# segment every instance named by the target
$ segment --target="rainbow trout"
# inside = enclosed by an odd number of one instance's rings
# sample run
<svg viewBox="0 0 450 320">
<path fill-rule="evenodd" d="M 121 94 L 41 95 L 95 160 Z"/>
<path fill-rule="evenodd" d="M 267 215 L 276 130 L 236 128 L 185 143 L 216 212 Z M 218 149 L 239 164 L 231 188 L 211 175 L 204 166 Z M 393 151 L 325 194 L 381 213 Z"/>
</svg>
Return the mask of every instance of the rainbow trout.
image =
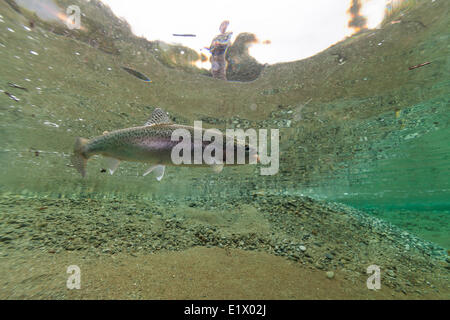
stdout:
<svg viewBox="0 0 450 320">
<path fill-rule="evenodd" d="M 221 134 L 223 143 L 223 161 L 218 164 L 194 163 L 195 147 L 203 152 L 212 141 L 194 140 L 195 134 L 201 132 L 203 138 L 204 129 L 172 123 L 168 115 L 161 108 L 156 108 L 147 122 L 142 126 L 123 129 L 110 132 L 105 131 L 103 135 L 91 139 L 77 138 L 75 143 L 74 152 L 71 158 L 73 166 L 80 172 L 83 178 L 86 174 L 86 167 L 88 159 L 94 155 L 100 155 L 105 156 L 110 174 L 115 172 L 121 161 L 130 161 L 150 163 L 150 167 L 143 175 L 154 172 L 158 181 L 162 180 L 166 165 L 197 166 L 211 166 L 215 172 L 220 172 L 224 166 L 238 164 L 237 157 L 238 149 L 244 149 L 245 159 L 245 164 L 254 163 L 260 160 L 254 148 L 233 138 L 232 146 L 234 161 L 230 164 L 226 156 L 226 152 L 230 145 L 226 135 Z M 172 149 L 183 140 L 172 140 L 172 133 L 178 129 L 187 130 L 192 138 L 188 142 L 188 148 L 191 153 L 190 163 L 175 164 L 172 159 Z"/>
</svg>

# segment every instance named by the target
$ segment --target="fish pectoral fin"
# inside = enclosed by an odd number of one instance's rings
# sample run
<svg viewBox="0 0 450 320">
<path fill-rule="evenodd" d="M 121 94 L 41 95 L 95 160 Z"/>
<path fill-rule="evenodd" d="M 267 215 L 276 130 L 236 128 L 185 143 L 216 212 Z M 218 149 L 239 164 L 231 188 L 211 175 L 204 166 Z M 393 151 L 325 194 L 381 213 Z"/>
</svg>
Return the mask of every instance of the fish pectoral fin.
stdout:
<svg viewBox="0 0 450 320">
<path fill-rule="evenodd" d="M 213 171 L 216 173 L 220 173 L 223 169 L 224 168 L 224 164 L 223 163 L 221 164 L 216 164 L 218 163 L 214 164 L 211 166 Z"/>
<path fill-rule="evenodd" d="M 120 160 L 113 158 L 109 157 L 105 157 L 105 158 L 109 172 L 112 176 L 118 167 L 120 163 Z"/>
<path fill-rule="evenodd" d="M 156 175 L 156 178 L 159 182 L 163 178 L 165 170 L 165 166 L 163 165 L 156 165 L 152 166 L 142 175 L 145 176 L 153 171 L 154 171 Z"/>
</svg>

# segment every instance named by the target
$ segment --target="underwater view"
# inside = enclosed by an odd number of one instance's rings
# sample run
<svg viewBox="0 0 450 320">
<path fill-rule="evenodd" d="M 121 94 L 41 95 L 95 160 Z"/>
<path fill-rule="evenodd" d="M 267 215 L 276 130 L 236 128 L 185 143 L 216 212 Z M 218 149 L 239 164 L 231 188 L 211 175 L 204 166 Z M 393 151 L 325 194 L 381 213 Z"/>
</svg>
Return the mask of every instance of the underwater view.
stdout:
<svg viewBox="0 0 450 320">
<path fill-rule="evenodd" d="M 444 0 L 329 0 L 238 1 L 220 2 L 84 0 L 0 0 L 0 269 L 0 299 L 255 300 L 370 300 L 393 299 L 450 300 L 450 1 Z"/>
</svg>

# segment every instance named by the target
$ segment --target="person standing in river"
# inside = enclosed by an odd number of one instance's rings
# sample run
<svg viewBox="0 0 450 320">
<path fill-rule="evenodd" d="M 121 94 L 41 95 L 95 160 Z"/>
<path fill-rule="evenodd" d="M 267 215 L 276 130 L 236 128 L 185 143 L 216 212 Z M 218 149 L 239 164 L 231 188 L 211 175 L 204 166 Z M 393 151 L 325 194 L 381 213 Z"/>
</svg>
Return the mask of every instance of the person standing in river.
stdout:
<svg viewBox="0 0 450 320">
<path fill-rule="evenodd" d="M 214 38 L 209 48 L 208 49 L 211 53 L 211 70 L 213 78 L 227 80 L 226 75 L 226 61 L 225 59 L 226 51 L 230 44 L 231 40 L 232 32 L 225 32 L 229 24 L 229 20 L 224 20 L 221 24 L 219 29 L 221 33 Z"/>
</svg>

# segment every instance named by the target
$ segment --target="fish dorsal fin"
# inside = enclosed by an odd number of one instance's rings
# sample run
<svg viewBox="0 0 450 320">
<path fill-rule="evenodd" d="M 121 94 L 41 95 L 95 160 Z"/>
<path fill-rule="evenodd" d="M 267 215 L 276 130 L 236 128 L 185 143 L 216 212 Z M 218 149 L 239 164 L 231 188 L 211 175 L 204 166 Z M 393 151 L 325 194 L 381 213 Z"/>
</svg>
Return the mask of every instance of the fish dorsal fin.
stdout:
<svg viewBox="0 0 450 320">
<path fill-rule="evenodd" d="M 167 113 L 160 108 L 156 108 L 152 113 L 150 118 L 148 120 L 144 125 L 147 126 L 156 124 L 171 123 L 171 121 Z"/>
</svg>

